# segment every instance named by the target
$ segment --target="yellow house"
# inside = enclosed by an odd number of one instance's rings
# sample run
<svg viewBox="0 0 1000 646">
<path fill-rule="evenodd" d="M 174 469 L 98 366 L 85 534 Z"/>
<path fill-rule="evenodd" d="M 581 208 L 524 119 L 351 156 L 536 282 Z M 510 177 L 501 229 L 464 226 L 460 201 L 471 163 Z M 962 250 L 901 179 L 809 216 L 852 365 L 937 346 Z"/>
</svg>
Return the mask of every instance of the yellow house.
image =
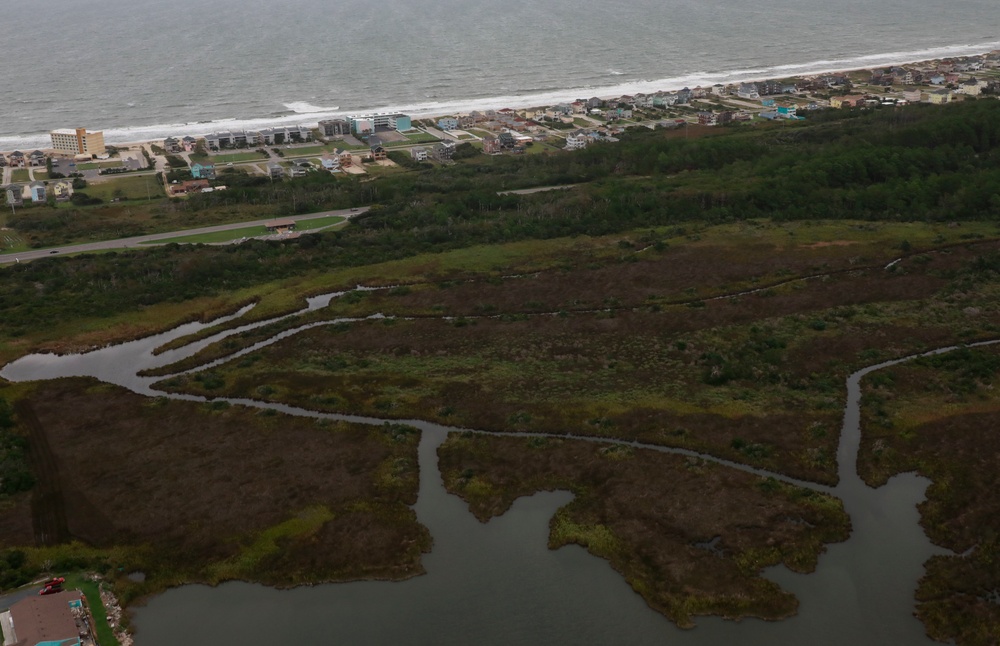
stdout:
<svg viewBox="0 0 1000 646">
<path fill-rule="evenodd" d="M 928 95 L 927 101 L 932 104 L 948 104 L 952 99 L 952 92 L 946 89 L 944 90 L 940 90 L 929 92 Z"/>
</svg>

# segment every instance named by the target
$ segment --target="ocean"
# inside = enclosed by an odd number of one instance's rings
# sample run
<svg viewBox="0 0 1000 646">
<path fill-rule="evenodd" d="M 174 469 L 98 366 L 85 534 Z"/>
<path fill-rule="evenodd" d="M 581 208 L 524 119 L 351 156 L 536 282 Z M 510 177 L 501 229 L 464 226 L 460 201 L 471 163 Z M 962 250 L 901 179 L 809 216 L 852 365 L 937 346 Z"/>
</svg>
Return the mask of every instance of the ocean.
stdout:
<svg viewBox="0 0 1000 646">
<path fill-rule="evenodd" d="M 622 0 L 583 4 L 566 0 L 508 0 L 497 2 L 443 0 L 7 0 L 0 25 L 1 67 L 6 92 L 0 93 L 0 150 L 48 147 L 50 129 L 80 127 L 104 131 L 108 143 L 201 134 L 214 130 L 293 123 L 313 124 L 322 118 L 371 111 L 405 111 L 417 116 L 481 109 L 551 104 L 560 101 L 890 64 L 1000 49 L 1000 4 L 995 0 L 757 0 Z"/>
</svg>

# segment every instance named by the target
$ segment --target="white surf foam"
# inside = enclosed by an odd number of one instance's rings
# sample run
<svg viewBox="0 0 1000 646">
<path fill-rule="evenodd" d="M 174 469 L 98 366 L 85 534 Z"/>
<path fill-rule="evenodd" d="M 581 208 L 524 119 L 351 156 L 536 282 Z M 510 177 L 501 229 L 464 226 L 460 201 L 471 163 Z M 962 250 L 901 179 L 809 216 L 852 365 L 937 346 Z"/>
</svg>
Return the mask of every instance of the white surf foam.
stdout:
<svg viewBox="0 0 1000 646">
<path fill-rule="evenodd" d="M 509 94 L 482 97 L 381 105 L 341 112 L 338 106 L 323 107 L 304 102 L 290 102 L 283 105 L 296 114 L 283 116 L 246 119 L 230 118 L 194 123 L 178 123 L 112 128 L 103 130 L 108 144 L 161 139 L 168 136 L 197 136 L 220 130 L 248 129 L 282 125 L 315 125 L 318 120 L 368 112 L 404 112 L 417 118 L 507 107 L 514 108 L 550 105 L 593 96 L 604 97 L 678 90 L 684 87 L 690 87 L 829 73 L 901 64 L 912 62 L 979 54 L 1000 49 L 1000 41 L 989 41 L 976 44 L 963 44 L 917 50 L 900 51 L 746 69 L 721 71 L 699 71 L 677 76 L 646 80 L 629 81 L 612 85 L 576 87 L 537 93 Z M 47 133 L 33 133 L 28 135 L 0 137 L 0 150 L 7 151 L 49 147 L 50 139 Z"/>
</svg>

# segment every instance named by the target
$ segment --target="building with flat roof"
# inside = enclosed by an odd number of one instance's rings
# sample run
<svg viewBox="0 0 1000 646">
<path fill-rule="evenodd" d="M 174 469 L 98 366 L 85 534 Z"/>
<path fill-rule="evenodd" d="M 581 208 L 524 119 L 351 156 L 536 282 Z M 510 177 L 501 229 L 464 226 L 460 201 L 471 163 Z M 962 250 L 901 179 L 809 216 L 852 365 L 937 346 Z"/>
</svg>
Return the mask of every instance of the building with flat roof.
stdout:
<svg viewBox="0 0 1000 646">
<path fill-rule="evenodd" d="M 349 116 L 352 132 L 361 135 L 366 135 L 381 131 L 406 131 L 412 129 L 412 124 L 411 117 L 407 115 L 398 113 L 377 113 L 373 114 Z"/>
<path fill-rule="evenodd" d="M 87 132 L 85 128 L 76 128 L 75 130 L 69 129 L 54 130 L 50 132 L 53 149 L 59 152 L 78 154 L 101 155 L 105 153 L 105 147 L 103 131 Z"/>
<path fill-rule="evenodd" d="M 318 122 L 318 126 L 324 137 L 341 136 L 351 134 L 351 125 L 349 121 L 345 119 L 331 119 L 329 120 L 323 120 Z"/>
<path fill-rule="evenodd" d="M 8 612 L 0 614 L 0 621 L 3 625 L 4 646 L 33 646 L 55 644 L 62 646 L 80 646 L 82 636 L 90 635 L 89 622 L 84 606 L 82 594 L 78 591 L 65 591 L 56 594 L 28 597 L 13 605 Z"/>
</svg>

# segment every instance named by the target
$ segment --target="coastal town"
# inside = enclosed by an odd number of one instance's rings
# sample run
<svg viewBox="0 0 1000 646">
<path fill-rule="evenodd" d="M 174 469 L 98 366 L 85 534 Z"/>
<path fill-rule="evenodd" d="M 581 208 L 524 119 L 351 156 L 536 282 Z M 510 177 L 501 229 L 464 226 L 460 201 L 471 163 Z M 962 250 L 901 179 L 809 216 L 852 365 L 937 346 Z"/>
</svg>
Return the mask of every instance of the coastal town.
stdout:
<svg viewBox="0 0 1000 646">
<path fill-rule="evenodd" d="M 361 114 L 319 121 L 316 125 L 277 126 L 253 130 L 222 131 L 127 144 L 105 145 L 103 133 L 83 128 L 52 130 L 50 149 L 0 151 L 1 184 L 6 204 L 13 209 L 39 204 L 89 204 L 166 195 L 172 197 L 226 190 L 226 175 L 243 173 L 280 181 L 319 172 L 343 176 L 379 175 L 427 164 L 444 164 L 480 154 L 513 155 L 579 150 L 595 144 L 614 143 L 629 128 L 669 129 L 703 133 L 706 128 L 756 125 L 765 122 L 807 119 L 810 112 L 826 109 L 884 109 L 914 103 L 942 104 L 1000 94 L 1000 50 L 975 56 L 796 78 L 741 82 L 614 97 L 593 97 L 549 106 L 517 109 L 506 107 L 422 119 L 399 113 Z"/>
</svg>

